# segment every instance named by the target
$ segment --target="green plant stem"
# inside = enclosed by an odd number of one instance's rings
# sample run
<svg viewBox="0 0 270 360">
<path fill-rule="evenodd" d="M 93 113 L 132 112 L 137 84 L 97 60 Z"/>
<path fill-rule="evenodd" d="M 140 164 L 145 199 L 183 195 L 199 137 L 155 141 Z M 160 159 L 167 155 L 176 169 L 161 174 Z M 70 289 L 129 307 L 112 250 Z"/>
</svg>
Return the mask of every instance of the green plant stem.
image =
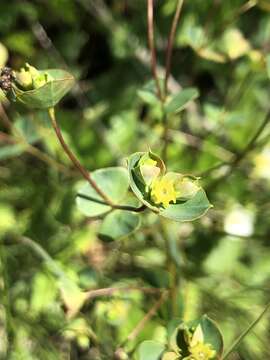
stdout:
<svg viewBox="0 0 270 360">
<path fill-rule="evenodd" d="M 213 171 L 223 166 L 228 165 L 228 170 L 220 177 L 216 179 L 216 181 L 210 185 L 211 190 L 216 186 L 225 178 L 226 178 L 232 174 L 235 167 L 237 167 L 240 162 L 255 148 L 258 140 L 261 135 L 269 123 L 270 117 L 270 110 L 269 110 L 261 124 L 258 128 L 257 130 L 251 138 L 244 149 L 238 154 L 236 154 L 231 162 L 228 161 L 220 163 L 207 170 L 202 173 L 203 175 L 207 174 L 208 175 Z"/>
<path fill-rule="evenodd" d="M 47 253 L 45 249 L 36 242 L 31 239 L 27 237 L 21 237 L 20 239 L 19 237 L 19 242 L 27 246 L 32 249 L 34 253 L 38 255 L 40 259 L 44 261 L 47 265 L 50 271 L 58 278 L 65 278 L 67 277 L 60 267 L 51 256 Z"/>
<path fill-rule="evenodd" d="M 167 159 L 167 150 L 169 142 L 169 126 L 167 116 L 165 113 L 164 109 L 163 110 L 163 116 L 162 120 L 163 124 L 163 133 L 162 137 L 163 141 L 162 154 L 162 158 L 165 163 L 166 163 Z M 163 106 L 161 107 L 164 108 Z"/>
<path fill-rule="evenodd" d="M 148 39 L 149 47 L 151 55 L 151 64 L 152 74 L 156 84 L 157 94 L 160 100 L 163 101 L 163 98 L 160 85 L 157 73 L 157 66 L 156 53 L 154 39 L 154 33 L 153 12 L 153 0 L 147 0 L 147 10 L 148 30 Z"/>
<path fill-rule="evenodd" d="M 67 155 L 82 175 L 89 183 L 92 188 L 97 192 L 105 202 L 105 203 L 113 208 L 114 208 L 115 205 L 113 203 L 104 192 L 100 189 L 96 183 L 92 178 L 91 175 L 83 166 L 70 149 L 66 143 L 62 135 L 61 130 L 56 120 L 54 108 L 50 108 L 48 111 L 49 116 L 53 127 L 57 137 L 62 146 L 62 147 Z"/>
<path fill-rule="evenodd" d="M 113 208 L 116 209 L 129 211 L 136 212 L 140 212 L 144 211 L 147 208 L 146 205 L 143 205 L 139 207 L 135 207 L 127 205 L 114 205 Z M 90 196 L 78 193 L 76 196 L 82 198 L 86 200 L 92 201 L 103 205 L 108 205 L 107 203 L 103 201 Z"/>
<path fill-rule="evenodd" d="M 122 292 L 139 291 L 145 294 L 152 294 L 150 295 L 160 294 L 165 291 L 167 291 L 166 289 L 154 288 L 146 287 L 132 286 L 134 287 L 131 286 L 127 287 L 116 287 L 104 288 L 92 290 L 90 290 L 86 292 L 87 298 L 88 300 L 91 299 L 98 297 L 107 296 L 111 296 L 116 293 L 118 292 Z"/>
<path fill-rule="evenodd" d="M 121 347 L 125 345 L 130 341 L 134 340 L 139 334 L 143 329 L 148 321 L 155 315 L 158 310 L 162 305 L 166 299 L 168 295 L 168 291 L 165 290 L 161 295 L 159 299 L 153 306 L 139 322 L 127 337 L 126 340 L 119 346 Z"/>
<path fill-rule="evenodd" d="M 169 128 L 168 119 L 166 114 L 164 110 L 164 102 L 166 98 L 168 90 L 168 80 L 170 75 L 171 69 L 171 63 L 173 47 L 174 42 L 177 28 L 184 0 L 178 0 L 174 17 L 172 23 L 167 45 L 166 54 L 165 78 L 164 83 L 164 98 L 162 99 L 163 121 L 164 130 L 163 131 L 163 139 L 164 143 L 162 151 L 162 156 L 164 161 L 166 162 L 167 158 L 167 151 L 169 140 Z"/>
<path fill-rule="evenodd" d="M 166 98 L 168 84 L 168 80 L 170 75 L 171 67 L 171 62 L 173 46 L 174 41 L 177 27 L 179 20 L 184 0 L 178 0 L 177 6 L 176 9 L 171 28 L 167 46 L 166 55 L 166 68 L 165 75 L 164 90 L 165 96 Z"/>
<path fill-rule="evenodd" d="M 179 283 L 178 270 L 174 260 L 172 256 L 170 239 L 167 233 L 166 224 L 164 221 L 161 221 L 161 230 L 163 238 L 165 243 L 166 251 L 166 258 L 167 256 L 166 263 L 168 272 L 170 276 L 169 292 L 170 296 L 171 304 L 171 309 L 172 311 L 171 316 L 173 317 L 177 316 L 178 311 L 177 310 L 177 299 L 178 287 Z"/>
<path fill-rule="evenodd" d="M 240 343 L 247 335 L 258 323 L 263 317 L 266 313 L 270 307 L 270 301 L 265 307 L 263 311 L 260 314 L 248 327 L 235 341 L 225 353 L 222 359 L 224 360 L 227 359 L 230 354 L 237 348 Z"/>
</svg>

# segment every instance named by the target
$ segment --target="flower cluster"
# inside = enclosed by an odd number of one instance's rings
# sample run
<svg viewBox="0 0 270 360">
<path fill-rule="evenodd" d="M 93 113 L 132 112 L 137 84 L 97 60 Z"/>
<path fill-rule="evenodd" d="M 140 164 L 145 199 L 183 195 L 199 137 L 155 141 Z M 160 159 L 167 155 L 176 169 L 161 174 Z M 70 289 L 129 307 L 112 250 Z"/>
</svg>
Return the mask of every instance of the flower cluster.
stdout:
<svg viewBox="0 0 270 360">
<path fill-rule="evenodd" d="M 155 204 L 163 206 L 164 208 L 168 207 L 171 203 L 175 204 L 177 200 L 184 201 L 191 199 L 197 192 L 200 188 L 198 184 L 198 178 L 193 177 L 173 172 L 169 172 L 164 174 L 165 170 L 154 160 L 148 157 L 142 157 L 139 164 L 140 168 L 141 175 L 144 181 L 145 185 L 145 189 L 149 194 L 151 199 Z"/>
<path fill-rule="evenodd" d="M 47 83 L 48 82 L 53 80 L 47 72 L 40 71 L 35 68 L 27 63 L 26 63 L 24 68 L 20 69 L 20 71 L 16 73 L 16 81 L 19 87 L 20 87 L 26 90 L 37 89 L 41 87 Z"/>
<path fill-rule="evenodd" d="M 189 347 L 190 354 L 189 356 L 184 358 L 183 360 L 207 360 L 214 359 L 216 355 L 216 351 L 212 349 L 212 347 L 211 345 L 207 343 L 198 342 L 194 345 Z"/>
</svg>

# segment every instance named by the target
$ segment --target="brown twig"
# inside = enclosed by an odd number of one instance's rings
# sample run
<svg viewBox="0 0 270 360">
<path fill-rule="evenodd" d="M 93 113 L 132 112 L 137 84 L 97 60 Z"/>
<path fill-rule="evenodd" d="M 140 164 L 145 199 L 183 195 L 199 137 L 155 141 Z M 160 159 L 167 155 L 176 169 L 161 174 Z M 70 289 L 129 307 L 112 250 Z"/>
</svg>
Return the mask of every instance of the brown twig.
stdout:
<svg viewBox="0 0 270 360">
<path fill-rule="evenodd" d="M 151 55 L 151 64 L 152 74 L 156 84 L 157 94 L 160 100 L 163 101 L 163 98 L 160 85 L 157 73 L 157 65 L 156 54 L 154 38 L 154 33 L 153 12 L 153 0 L 147 0 L 147 10 L 148 30 L 148 39 L 149 47 Z"/>
<path fill-rule="evenodd" d="M 106 296 L 110 296 L 114 294 L 114 293 L 121 292 L 140 291 L 147 294 L 156 294 L 161 293 L 164 289 L 156 288 L 141 287 L 135 286 L 133 286 L 128 287 L 121 287 L 117 288 L 117 287 L 104 288 L 93 290 L 86 292 L 87 298 L 88 299 L 92 299 L 97 297 Z"/>
<path fill-rule="evenodd" d="M 57 137 L 63 148 L 66 154 L 85 179 L 89 182 L 90 186 L 95 190 L 98 195 L 100 195 L 107 205 L 114 207 L 113 203 L 104 192 L 100 189 L 96 183 L 92 178 L 91 175 L 83 166 L 70 149 L 63 138 L 61 130 L 56 120 L 54 108 L 50 108 L 48 111 L 49 116 L 53 127 Z"/>
<path fill-rule="evenodd" d="M 160 307 L 161 307 L 168 295 L 168 290 L 164 291 L 159 299 L 154 305 L 145 315 L 139 322 L 127 337 L 126 339 L 120 347 L 124 346 L 124 345 L 130 341 L 134 340 L 139 334 L 145 326 L 148 321 L 154 316 Z"/>
<path fill-rule="evenodd" d="M 166 98 L 168 87 L 168 80 L 170 75 L 171 67 L 171 61 L 174 41 L 177 27 L 179 20 L 182 7 L 184 0 L 178 0 L 178 1 L 174 17 L 173 19 L 168 41 L 166 53 L 166 61 L 164 87 L 164 98 Z M 169 142 L 169 126 L 167 117 L 163 108 L 163 122 L 164 126 L 163 137 L 164 144 L 162 150 L 162 156 L 164 161 L 166 162 L 167 158 L 167 150 Z"/>
<path fill-rule="evenodd" d="M 171 62 L 173 46 L 174 41 L 177 27 L 179 20 L 182 7 L 184 0 L 178 0 L 177 6 L 176 9 L 171 28 L 167 46 L 166 55 L 166 69 L 165 76 L 164 89 L 165 97 L 167 93 L 168 81 L 170 75 L 171 67 Z"/>
<path fill-rule="evenodd" d="M 137 213 L 142 212 L 147 208 L 146 205 L 143 205 L 139 207 L 135 207 L 127 205 L 120 205 L 116 204 L 112 207 L 115 209 L 130 211 L 135 212 Z M 78 193 L 76 196 L 86 200 L 92 201 L 103 205 L 107 205 L 107 203 L 103 201 L 90 196 L 84 194 Z"/>
</svg>

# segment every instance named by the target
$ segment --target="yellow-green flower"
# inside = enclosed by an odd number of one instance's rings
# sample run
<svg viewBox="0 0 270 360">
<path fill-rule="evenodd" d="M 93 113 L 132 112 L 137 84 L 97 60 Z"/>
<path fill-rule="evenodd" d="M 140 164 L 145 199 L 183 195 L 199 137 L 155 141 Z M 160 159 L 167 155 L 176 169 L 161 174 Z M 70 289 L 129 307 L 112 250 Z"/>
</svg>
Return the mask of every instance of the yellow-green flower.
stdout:
<svg viewBox="0 0 270 360">
<path fill-rule="evenodd" d="M 47 83 L 48 82 L 53 80 L 50 76 L 49 74 L 42 72 L 39 71 L 34 67 L 26 63 L 24 68 L 23 68 L 18 72 L 16 74 L 16 78 L 18 82 L 23 88 L 27 89 L 31 88 L 36 89 L 41 87 Z"/>
<path fill-rule="evenodd" d="M 155 178 L 153 181 L 151 185 L 151 197 L 153 201 L 157 204 L 161 204 L 165 207 L 168 207 L 170 202 L 176 203 L 176 191 L 174 185 L 174 180 L 165 175 L 166 176 Z"/>
<path fill-rule="evenodd" d="M 183 360 L 207 360 L 214 359 L 214 358 L 216 355 L 216 351 L 212 349 L 211 345 L 206 343 L 198 342 L 193 346 L 189 347 L 190 355 Z"/>
<path fill-rule="evenodd" d="M 188 200 L 192 198 L 197 192 L 200 188 L 197 183 L 197 180 L 193 180 L 188 177 L 182 175 L 177 173 L 169 172 L 162 177 L 156 177 L 154 178 L 150 187 L 151 191 L 151 197 L 153 201 L 157 204 L 161 204 L 167 208 L 170 202 L 176 203 L 176 199 L 184 200 Z"/>
</svg>

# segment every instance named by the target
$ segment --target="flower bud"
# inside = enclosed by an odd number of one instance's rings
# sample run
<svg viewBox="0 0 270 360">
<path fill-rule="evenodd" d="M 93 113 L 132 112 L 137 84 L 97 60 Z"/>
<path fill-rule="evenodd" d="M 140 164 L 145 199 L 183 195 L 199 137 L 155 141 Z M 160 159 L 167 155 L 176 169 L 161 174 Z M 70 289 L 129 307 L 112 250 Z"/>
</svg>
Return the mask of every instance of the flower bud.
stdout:
<svg viewBox="0 0 270 360">
<path fill-rule="evenodd" d="M 16 79 L 20 86 L 26 89 L 31 87 L 32 85 L 32 77 L 29 71 L 27 71 L 23 68 L 18 72 L 16 72 Z"/>
</svg>

